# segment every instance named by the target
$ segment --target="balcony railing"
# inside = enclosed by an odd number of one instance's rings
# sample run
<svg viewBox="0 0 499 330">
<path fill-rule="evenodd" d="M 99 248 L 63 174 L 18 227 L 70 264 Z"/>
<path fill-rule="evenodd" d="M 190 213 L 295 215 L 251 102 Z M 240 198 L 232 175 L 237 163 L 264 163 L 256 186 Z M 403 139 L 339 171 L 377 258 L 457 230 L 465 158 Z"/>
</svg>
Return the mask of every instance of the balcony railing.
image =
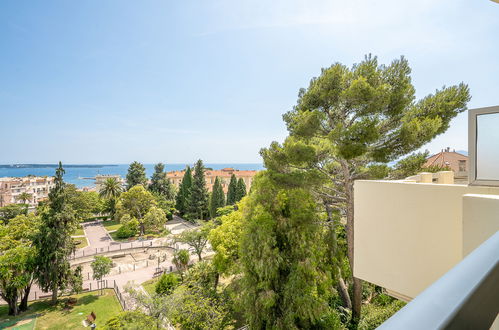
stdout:
<svg viewBox="0 0 499 330">
<path fill-rule="evenodd" d="M 381 329 L 403 329 L 407 330 L 424 329 L 489 329 L 498 315 L 499 309 L 499 231 L 498 231 L 453 268 L 378 328 Z"/>
</svg>

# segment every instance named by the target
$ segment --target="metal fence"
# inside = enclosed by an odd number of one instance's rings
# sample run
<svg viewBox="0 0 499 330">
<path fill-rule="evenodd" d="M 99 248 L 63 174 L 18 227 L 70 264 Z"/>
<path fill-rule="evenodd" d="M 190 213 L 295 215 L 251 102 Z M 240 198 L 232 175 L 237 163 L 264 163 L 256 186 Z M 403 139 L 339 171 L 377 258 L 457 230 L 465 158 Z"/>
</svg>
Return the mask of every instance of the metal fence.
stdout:
<svg viewBox="0 0 499 330">
<path fill-rule="evenodd" d="M 129 252 L 136 249 L 147 248 L 155 248 L 170 249 L 174 249 L 174 247 L 165 244 L 161 242 L 155 242 L 151 241 L 140 241 L 121 243 L 117 243 L 110 245 L 106 247 L 96 248 L 91 249 L 87 247 L 79 250 L 75 250 L 69 257 L 70 260 L 74 260 L 82 258 L 87 257 L 109 253 L 121 252 Z"/>
</svg>

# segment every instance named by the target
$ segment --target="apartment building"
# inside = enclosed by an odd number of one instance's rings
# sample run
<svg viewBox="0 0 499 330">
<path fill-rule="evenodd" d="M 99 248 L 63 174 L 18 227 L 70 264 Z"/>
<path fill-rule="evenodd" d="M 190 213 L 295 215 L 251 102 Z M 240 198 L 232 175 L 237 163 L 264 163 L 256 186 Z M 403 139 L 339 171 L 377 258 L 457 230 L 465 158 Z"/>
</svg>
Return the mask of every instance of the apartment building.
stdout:
<svg viewBox="0 0 499 330">
<path fill-rule="evenodd" d="M 226 168 L 219 170 L 215 170 L 207 169 L 205 172 L 205 177 L 207 185 L 208 191 L 212 191 L 213 186 L 217 176 L 221 182 L 224 192 L 227 193 L 230 180 L 233 173 L 237 179 L 242 178 L 246 186 L 248 192 L 250 188 L 253 180 L 253 179 L 257 172 L 253 170 L 239 170 L 231 168 Z M 178 189 L 185 173 L 185 171 L 173 171 L 167 173 L 167 176 L 170 180 Z"/>
<path fill-rule="evenodd" d="M 25 202 L 32 207 L 34 207 L 41 201 L 48 198 L 48 193 L 55 185 L 53 177 L 44 177 L 28 176 L 26 177 L 8 177 L 0 178 L 0 207 L 2 207 L 14 203 L 24 203 L 19 197 L 21 194 L 26 193 L 30 195 L 30 199 Z"/>
</svg>

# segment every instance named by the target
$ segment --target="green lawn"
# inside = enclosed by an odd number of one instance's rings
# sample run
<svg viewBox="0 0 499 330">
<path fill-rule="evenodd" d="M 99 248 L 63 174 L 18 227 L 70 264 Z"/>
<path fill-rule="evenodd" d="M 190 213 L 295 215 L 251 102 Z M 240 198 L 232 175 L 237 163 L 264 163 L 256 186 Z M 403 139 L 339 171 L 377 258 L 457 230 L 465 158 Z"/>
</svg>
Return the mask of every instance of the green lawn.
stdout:
<svg viewBox="0 0 499 330">
<path fill-rule="evenodd" d="M 110 220 L 112 221 L 103 221 L 102 224 L 104 226 L 107 231 L 112 231 L 117 230 L 121 227 L 121 223 L 119 221 L 115 220 Z"/>
<path fill-rule="evenodd" d="M 80 242 L 76 246 L 77 249 L 86 247 L 87 245 L 88 247 L 88 242 L 86 238 L 87 237 L 73 237 L 73 241 L 77 242 L 75 243 Z"/>
<path fill-rule="evenodd" d="M 72 235 L 73 236 L 84 236 L 85 234 L 85 233 L 81 225 L 82 224 L 78 225 L 78 227 Z"/>
<path fill-rule="evenodd" d="M 97 317 L 95 322 L 99 327 L 104 325 L 110 318 L 122 311 L 119 303 L 112 289 L 106 289 L 103 296 L 99 295 L 100 291 L 85 293 L 75 296 L 78 300 L 75 306 L 70 309 L 65 309 L 65 303 L 69 297 L 60 298 L 59 303 L 55 306 L 51 306 L 47 300 L 31 303 L 29 310 L 15 317 L 7 316 L 8 310 L 6 305 L 0 305 L 0 329 L 12 326 L 17 322 L 23 320 L 36 317 L 36 325 L 35 329 L 86 329 L 81 322 L 93 311 Z M 33 322 L 24 326 L 19 327 L 19 329 L 32 329 Z"/>
<path fill-rule="evenodd" d="M 144 286 L 145 291 L 151 295 L 153 295 L 155 292 L 155 286 L 158 281 L 160 277 L 157 277 L 142 283 L 143 288 Z"/>
</svg>

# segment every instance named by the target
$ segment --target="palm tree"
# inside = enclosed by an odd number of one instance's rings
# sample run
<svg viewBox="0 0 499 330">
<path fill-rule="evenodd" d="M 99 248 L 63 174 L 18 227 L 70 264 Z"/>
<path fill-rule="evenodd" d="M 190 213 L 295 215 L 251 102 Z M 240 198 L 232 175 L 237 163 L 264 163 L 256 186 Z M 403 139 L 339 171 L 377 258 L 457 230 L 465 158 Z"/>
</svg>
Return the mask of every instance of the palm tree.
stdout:
<svg viewBox="0 0 499 330">
<path fill-rule="evenodd" d="M 115 178 L 111 177 L 106 179 L 102 185 L 102 187 L 99 192 L 99 195 L 104 198 L 116 198 L 120 195 L 123 190 L 121 183 Z"/>
<path fill-rule="evenodd" d="M 100 197 L 108 199 L 109 203 L 109 210 L 112 218 L 114 216 L 116 209 L 116 200 L 119 196 L 123 190 L 122 184 L 114 177 L 111 177 L 106 179 L 102 185 L 102 187 L 99 192 Z"/>
<path fill-rule="evenodd" d="M 32 199 L 32 195 L 26 192 L 24 192 L 20 194 L 15 198 L 19 201 L 22 201 L 23 204 L 26 204 L 26 202 L 31 200 Z"/>
</svg>

